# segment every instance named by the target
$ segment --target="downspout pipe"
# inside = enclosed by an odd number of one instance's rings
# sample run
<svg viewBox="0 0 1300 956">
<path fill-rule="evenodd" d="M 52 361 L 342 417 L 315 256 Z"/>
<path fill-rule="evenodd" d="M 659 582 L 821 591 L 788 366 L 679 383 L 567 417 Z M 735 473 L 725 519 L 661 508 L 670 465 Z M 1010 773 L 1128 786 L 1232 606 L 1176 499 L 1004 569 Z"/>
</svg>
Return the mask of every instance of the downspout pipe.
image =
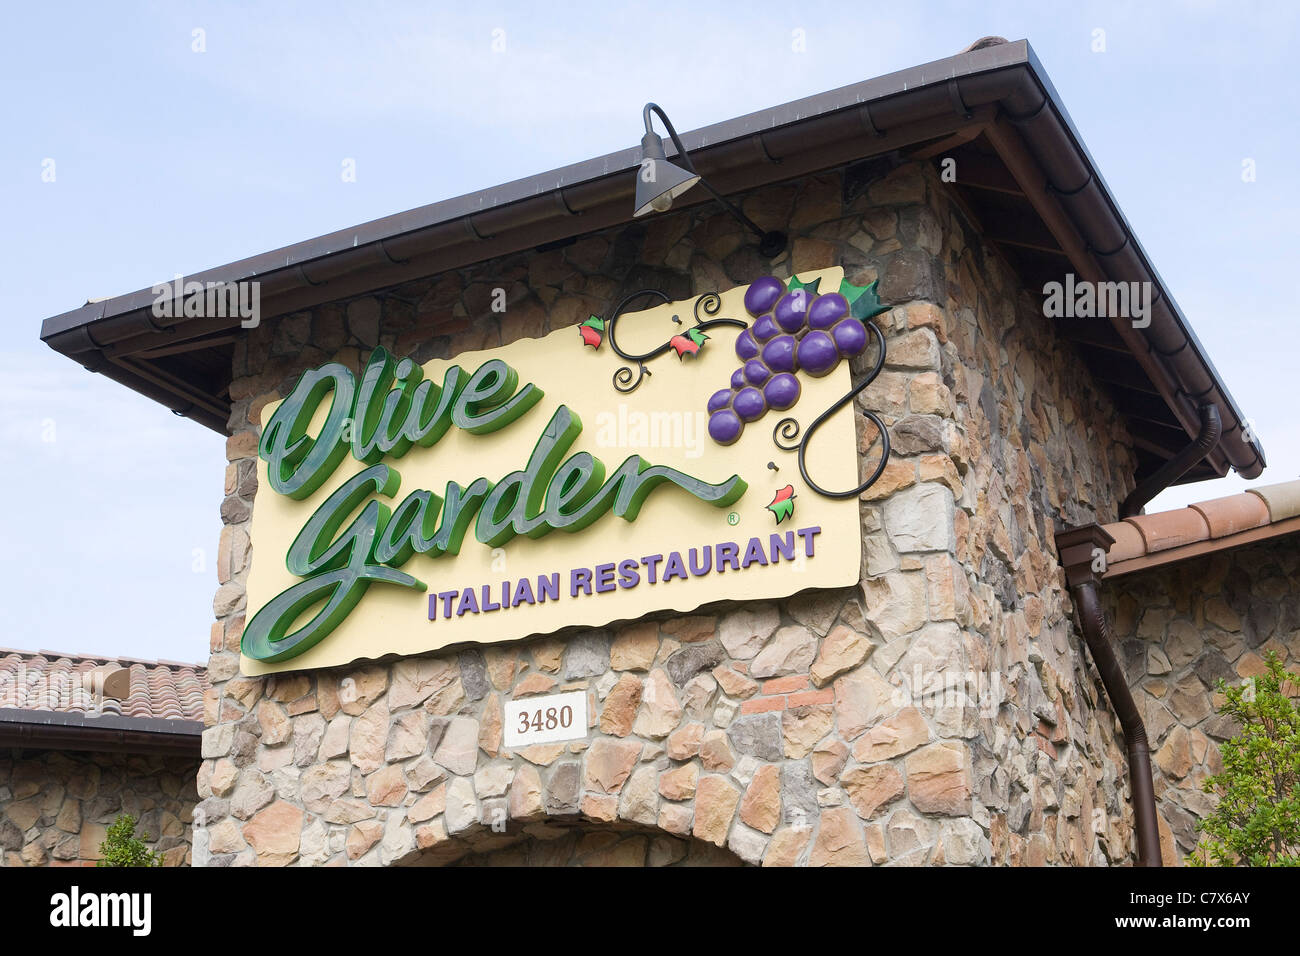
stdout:
<svg viewBox="0 0 1300 956">
<path fill-rule="evenodd" d="M 1201 426 L 1198 435 L 1192 442 L 1137 486 L 1126 498 L 1121 507 L 1120 518 L 1139 516 L 1148 502 L 1179 479 L 1191 468 L 1200 462 L 1217 446 L 1222 430 L 1221 416 L 1215 404 L 1205 404 L 1199 407 Z"/>
<path fill-rule="evenodd" d="M 1104 573 L 1104 555 L 1115 540 L 1097 524 L 1062 531 L 1056 538 L 1058 550 L 1084 637 L 1109 699 L 1122 728 L 1128 757 L 1130 794 L 1134 815 L 1139 867 L 1161 867 L 1162 863 L 1148 738 L 1141 715 L 1114 650 L 1112 633 L 1098 594 L 1098 567 Z"/>
</svg>

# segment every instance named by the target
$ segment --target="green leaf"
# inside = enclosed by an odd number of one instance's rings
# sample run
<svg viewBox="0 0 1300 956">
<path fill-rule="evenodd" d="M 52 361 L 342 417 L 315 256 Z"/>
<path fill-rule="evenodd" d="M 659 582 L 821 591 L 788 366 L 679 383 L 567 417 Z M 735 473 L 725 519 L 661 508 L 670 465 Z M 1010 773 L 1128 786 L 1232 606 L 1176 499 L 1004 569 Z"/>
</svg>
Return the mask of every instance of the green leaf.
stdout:
<svg viewBox="0 0 1300 956">
<path fill-rule="evenodd" d="M 601 332 L 603 332 L 605 328 L 605 321 L 600 317 L 593 314 L 585 321 L 580 325 L 595 329 Z"/>
<path fill-rule="evenodd" d="M 792 516 L 794 509 L 794 490 L 792 485 L 788 484 L 775 492 L 772 502 L 766 506 L 774 515 L 778 525 L 784 520 Z"/>
<path fill-rule="evenodd" d="M 792 292 L 798 289 L 806 289 L 809 300 L 818 294 L 818 289 L 821 279 L 820 277 L 811 283 L 803 283 L 797 276 L 793 276 L 787 286 L 787 291 Z"/>
<path fill-rule="evenodd" d="M 1196 824 L 1203 836 L 1187 863 L 1201 866 L 1300 866 L 1300 712 L 1294 703 L 1300 691 L 1300 675 L 1286 671 L 1274 651 L 1268 652 L 1265 672 L 1244 681 L 1241 685 L 1218 682 L 1217 690 L 1225 700 L 1218 713 L 1231 718 L 1241 729 L 1235 737 L 1224 742 L 1220 749 L 1222 771 L 1204 780 L 1203 791 L 1218 795 L 1217 805 Z"/>
<path fill-rule="evenodd" d="M 874 280 L 866 286 L 860 287 L 853 285 L 846 279 L 841 282 L 839 292 L 849 301 L 851 314 L 855 318 L 865 322 L 875 316 L 888 310 L 889 306 L 881 303 L 877 294 L 878 280 Z"/>
<path fill-rule="evenodd" d="M 684 334 L 689 338 L 697 345 L 702 346 L 709 336 L 701 330 L 697 328 L 691 328 Z"/>
<path fill-rule="evenodd" d="M 136 819 L 128 814 L 120 814 L 112 825 L 107 828 L 105 841 L 101 842 L 99 849 L 102 858 L 97 862 L 96 867 L 156 867 L 161 865 L 161 856 L 150 851 L 144 841 L 149 839 L 148 835 L 142 833 L 140 838 L 135 835 Z"/>
</svg>

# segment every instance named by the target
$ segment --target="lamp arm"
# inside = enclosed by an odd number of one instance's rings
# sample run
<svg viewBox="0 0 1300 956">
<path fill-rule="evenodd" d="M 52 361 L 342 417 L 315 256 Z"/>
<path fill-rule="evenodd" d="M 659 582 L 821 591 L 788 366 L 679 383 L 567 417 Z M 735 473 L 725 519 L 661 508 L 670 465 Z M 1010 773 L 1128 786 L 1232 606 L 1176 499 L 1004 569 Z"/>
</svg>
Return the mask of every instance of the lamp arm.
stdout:
<svg viewBox="0 0 1300 956">
<path fill-rule="evenodd" d="M 760 227 L 737 206 L 725 198 L 699 173 L 679 137 L 673 125 L 660 106 L 650 101 L 643 108 L 643 120 L 647 133 L 653 133 L 651 113 L 657 114 L 664 125 L 683 165 L 693 174 L 699 177 L 699 183 L 711 194 L 713 198 L 761 239 L 768 233 Z"/>
</svg>

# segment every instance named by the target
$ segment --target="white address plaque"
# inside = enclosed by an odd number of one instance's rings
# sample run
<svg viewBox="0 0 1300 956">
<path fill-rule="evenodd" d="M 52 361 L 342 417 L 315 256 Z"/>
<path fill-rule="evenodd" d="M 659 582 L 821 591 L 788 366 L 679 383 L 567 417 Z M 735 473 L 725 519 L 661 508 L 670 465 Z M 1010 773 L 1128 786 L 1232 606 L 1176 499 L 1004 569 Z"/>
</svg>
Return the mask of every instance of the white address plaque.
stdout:
<svg viewBox="0 0 1300 956">
<path fill-rule="evenodd" d="M 510 700 L 504 706 L 504 744 L 507 749 L 517 749 L 535 744 L 556 742 L 585 738 L 588 734 L 587 693 L 584 689 L 565 693 Z"/>
</svg>

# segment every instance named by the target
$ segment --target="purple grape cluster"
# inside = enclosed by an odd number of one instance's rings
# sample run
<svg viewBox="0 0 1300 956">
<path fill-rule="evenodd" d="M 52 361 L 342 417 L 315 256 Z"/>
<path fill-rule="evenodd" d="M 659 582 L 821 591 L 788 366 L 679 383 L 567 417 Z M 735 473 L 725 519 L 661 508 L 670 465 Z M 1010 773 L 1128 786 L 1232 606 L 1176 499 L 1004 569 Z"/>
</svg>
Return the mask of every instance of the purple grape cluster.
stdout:
<svg viewBox="0 0 1300 956">
<path fill-rule="evenodd" d="M 815 296 L 803 287 L 787 292 L 783 281 L 769 275 L 752 283 L 745 294 L 744 305 L 755 321 L 736 340 L 735 350 L 741 364 L 732 375 L 730 386 L 714 393 L 708 401 L 709 435 L 720 445 L 731 445 L 741 437 L 745 424 L 761 418 L 769 409 L 784 411 L 797 404 L 801 390 L 798 371 L 820 378 L 834 370 L 841 359 L 860 355 L 867 347 L 867 332 L 862 322 L 852 317 L 848 300 L 838 292 Z"/>
</svg>

